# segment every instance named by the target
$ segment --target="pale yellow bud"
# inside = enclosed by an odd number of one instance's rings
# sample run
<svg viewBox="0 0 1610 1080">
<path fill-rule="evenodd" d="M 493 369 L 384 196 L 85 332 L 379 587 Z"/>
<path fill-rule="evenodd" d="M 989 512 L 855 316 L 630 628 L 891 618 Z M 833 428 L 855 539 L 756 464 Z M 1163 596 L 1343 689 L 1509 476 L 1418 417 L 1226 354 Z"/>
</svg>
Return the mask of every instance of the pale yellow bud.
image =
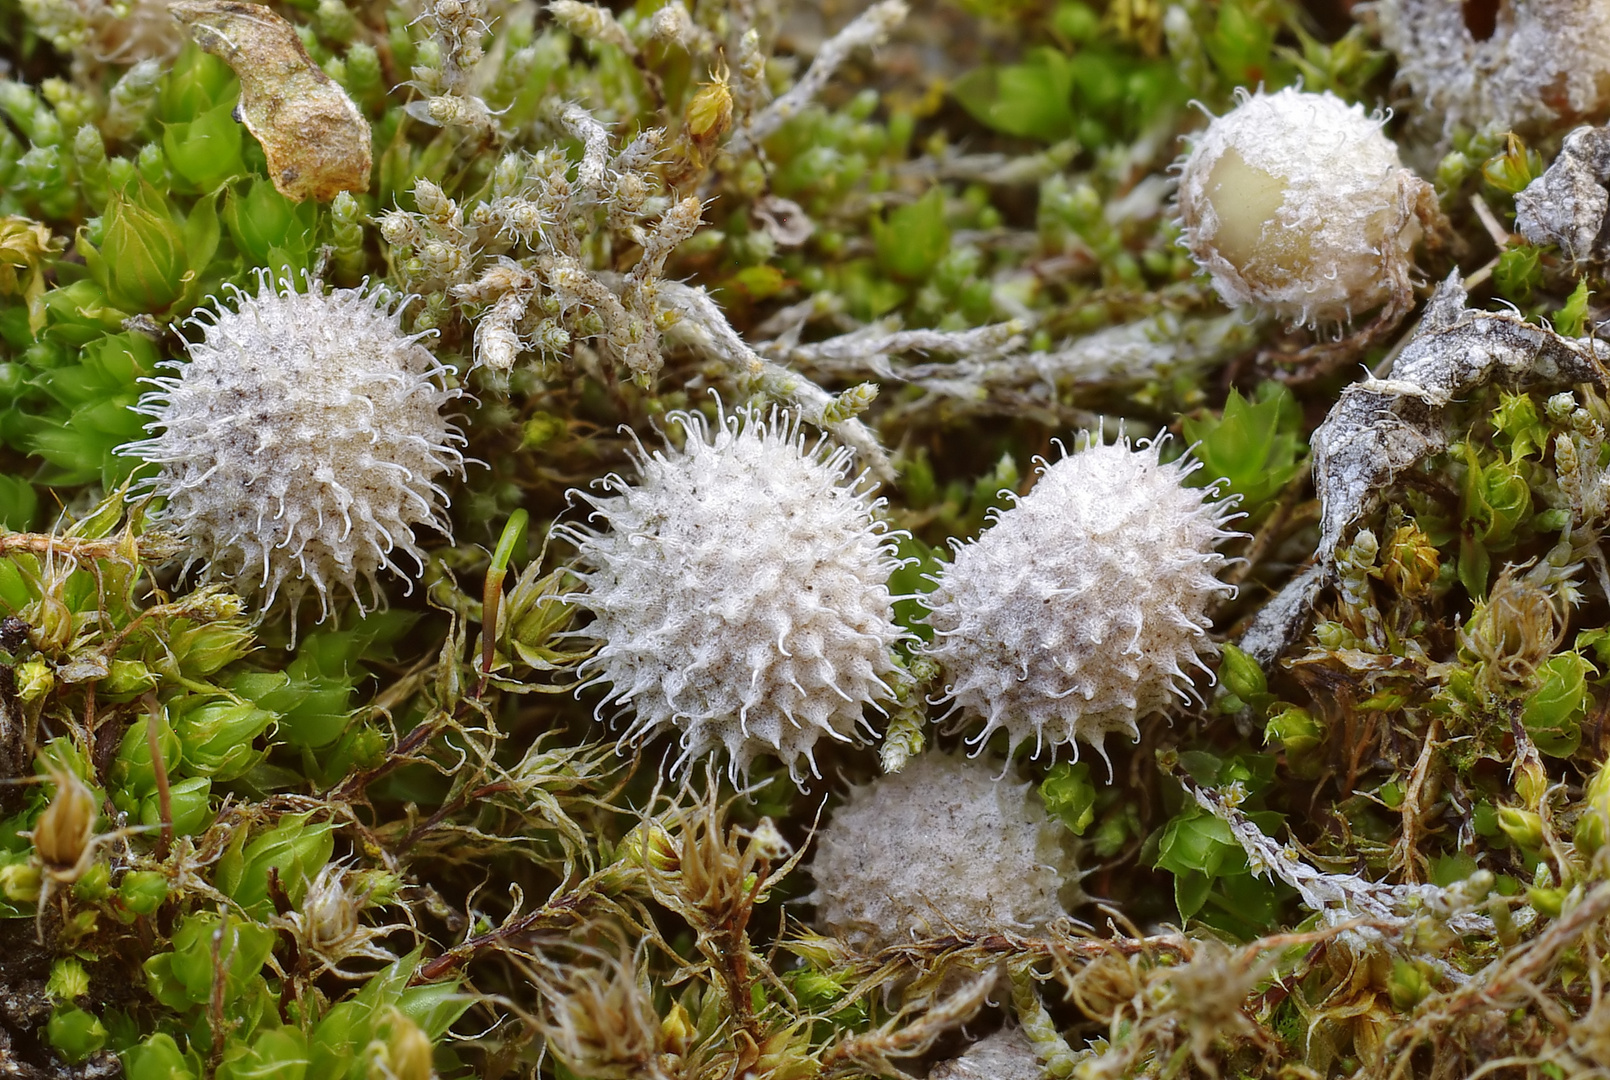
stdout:
<svg viewBox="0 0 1610 1080">
<path fill-rule="evenodd" d="M 34 847 L 44 865 L 56 872 L 69 871 L 77 865 L 92 841 L 99 811 L 94 793 L 75 775 L 68 771 L 53 772 L 51 777 L 56 786 L 55 795 L 36 823 L 33 835 Z"/>
</svg>

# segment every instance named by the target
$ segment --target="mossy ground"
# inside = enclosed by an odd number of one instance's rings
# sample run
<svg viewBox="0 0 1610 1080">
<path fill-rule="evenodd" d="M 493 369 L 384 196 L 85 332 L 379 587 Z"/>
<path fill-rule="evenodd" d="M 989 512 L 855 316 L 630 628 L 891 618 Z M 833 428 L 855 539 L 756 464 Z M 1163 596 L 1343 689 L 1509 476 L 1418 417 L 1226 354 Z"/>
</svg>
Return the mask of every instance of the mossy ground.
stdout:
<svg viewBox="0 0 1610 1080">
<path fill-rule="evenodd" d="M 1604 1001 L 1610 741 L 1605 385 L 1480 386 L 1450 406 L 1449 445 L 1402 472 L 1347 535 L 1304 635 L 1276 664 L 1228 648 L 1208 703 L 1150 719 L 1110 762 L 1021 761 L 1050 810 L 1083 839 L 1086 901 L 1050 936 L 955 931 L 866 957 L 810 932 L 808 844 L 824 800 L 881 768 L 877 749 L 822 753 L 823 781 L 802 793 L 771 763 L 738 795 L 713 772 L 665 783 L 666 739 L 623 753 L 580 690 L 566 550 L 544 542 L 571 488 L 628 466 L 626 426 L 648 440 L 667 410 L 780 401 L 860 450 L 885 483 L 909 592 L 1034 474 L 1031 460 L 1084 428 L 1178 434 L 1245 501 L 1238 598 L 1215 613 L 1217 638 L 1231 643 L 1315 552 L 1321 524 L 1307 441 L 1362 364 L 1382 372 L 1415 325 L 1325 365 L 1304 333 L 1225 312 L 1176 241 L 1165 174 L 1185 134 L 1244 87 L 1303 84 L 1373 106 L 1400 102 L 1369 23 L 1265 0 L 937 1 L 835 40 L 857 12 L 803 3 L 595 7 L 297 0 L 272 6 L 371 127 L 374 168 L 367 189 L 297 203 L 276 189 L 262 142 L 235 118 L 241 80 L 150 0 L 0 0 L 0 613 L 0 1064 L 21 1076 L 298 1077 L 806 1078 L 922 1074 L 974 1032 L 1021 1022 L 1051 1076 L 1576 1076 L 1610 1071 Z M 406 317 L 474 396 L 462 422 L 478 465 L 451 492 L 455 545 L 434 541 L 422 587 L 363 619 L 348 612 L 290 643 L 289 617 L 178 576 L 180 546 L 124 496 L 141 463 L 115 451 L 144 433 L 131 407 L 161 360 L 184 356 L 183 319 L 259 267 L 344 287 L 369 279 L 415 295 Z M 1508 235 L 1515 196 L 1556 153 L 1563 129 L 1531 140 L 1459 133 L 1450 147 L 1406 146 L 1406 160 L 1431 163 L 1448 229 L 1418 256 L 1427 282 L 1462 271 L 1477 309 L 1509 306 L 1573 339 L 1595 325 L 1600 276 Z M 917 682 L 893 712 L 882 760 L 962 734 L 933 726 L 940 675 L 908 655 Z M 77 784 L 93 793 L 90 818 L 68 805 Z"/>
</svg>

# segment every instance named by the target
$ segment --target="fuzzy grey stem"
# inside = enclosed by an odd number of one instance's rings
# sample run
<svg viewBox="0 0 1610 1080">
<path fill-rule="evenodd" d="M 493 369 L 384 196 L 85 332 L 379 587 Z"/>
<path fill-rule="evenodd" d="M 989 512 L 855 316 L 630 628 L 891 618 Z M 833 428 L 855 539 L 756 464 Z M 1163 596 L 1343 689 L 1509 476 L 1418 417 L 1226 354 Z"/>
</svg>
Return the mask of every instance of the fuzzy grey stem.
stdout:
<svg viewBox="0 0 1610 1080">
<path fill-rule="evenodd" d="M 790 364 L 828 368 L 836 365 L 845 370 L 858 369 L 889 377 L 894 374 L 888 367 L 888 357 L 895 353 L 937 351 L 966 356 L 975 356 L 981 353 L 998 355 L 1020 345 L 1028 326 L 1023 320 L 1014 320 L 960 331 L 947 331 L 924 329 L 890 331 L 886 324 L 877 324 L 817 343 L 791 346 L 778 358 Z M 778 356 L 775 342 L 763 344 L 759 347 L 769 355 Z"/>
<path fill-rule="evenodd" d="M 1479 875 L 1449 889 L 1429 884 L 1388 884 L 1370 881 L 1354 875 L 1326 873 L 1304 863 L 1297 851 L 1266 836 L 1235 805 L 1235 788 L 1227 795 L 1198 787 L 1178 775 L 1199 806 L 1226 824 L 1245 853 L 1252 873 L 1278 879 L 1298 892 L 1301 903 L 1332 925 L 1363 918 L 1376 925 L 1344 933 L 1341 937 L 1356 946 L 1397 940 L 1427 917 L 1443 920 L 1457 933 L 1492 936 L 1496 931 L 1493 921 L 1486 916 L 1472 914 L 1470 909 L 1482 900 Z M 1492 885 L 1488 874 L 1484 884 Z"/>
<path fill-rule="evenodd" d="M 663 306 L 683 317 L 684 327 L 704 351 L 725 364 L 757 391 L 794 403 L 805 421 L 826 429 L 860 454 L 863 460 L 878 478 L 891 482 L 896 477 L 892 463 L 870 428 L 859 419 L 849 419 L 836 423 L 827 422 L 827 411 L 837 398 L 804 376 L 761 357 L 732 327 L 720 309 L 703 289 L 672 282 L 661 282 L 658 297 Z"/>
<path fill-rule="evenodd" d="M 1295 640 L 1319 591 L 1334 579 L 1336 551 L 1350 529 L 1385 497 L 1400 474 L 1449 445 L 1446 414 L 1451 406 L 1491 382 L 1518 387 L 1610 384 L 1610 344 L 1586 338 L 1570 340 L 1513 314 L 1476 311 L 1466 307 L 1466 294 L 1456 270 L 1433 294 L 1416 334 L 1396 357 L 1387 379 L 1368 378 L 1347 388 L 1312 438 L 1315 484 L 1322 508 L 1314 568 L 1296 578 L 1262 610 L 1243 640 L 1243 647 L 1266 666 Z"/>
<path fill-rule="evenodd" d="M 784 123 L 809 105 L 828 83 L 836 71 L 857 48 L 881 44 L 893 29 L 904 20 L 909 10 L 905 0 L 881 0 L 859 16 L 836 35 L 824 43 L 808 69 L 796 84 L 753 118 L 745 129 L 734 133 L 726 148 L 728 154 L 739 155 L 777 131 Z"/>
<path fill-rule="evenodd" d="M 609 141 L 608 130 L 581 106 L 572 103 L 564 106 L 560 114 L 561 121 L 568 130 L 583 143 L 583 158 L 577 169 L 575 192 L 584 202 L 595 203 L 600 201 L 607 172 Z"/>
</svg>

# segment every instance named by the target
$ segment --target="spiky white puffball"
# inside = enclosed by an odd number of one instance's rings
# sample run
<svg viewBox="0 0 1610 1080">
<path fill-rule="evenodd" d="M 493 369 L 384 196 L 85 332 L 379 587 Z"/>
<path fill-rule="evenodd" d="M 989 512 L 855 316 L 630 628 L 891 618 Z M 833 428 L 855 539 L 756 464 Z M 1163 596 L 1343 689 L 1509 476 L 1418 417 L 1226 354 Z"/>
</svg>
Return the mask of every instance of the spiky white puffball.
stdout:
<svg viewBox="0 0 1610 1080">
<path fill-rule="evenodd" d="M 1227 560 L 1214 548 L 1237 533 L 1225 529 L 1234 501 L 1216 499 L 1212 490 L 1185 487 L 1184 479 L 1199 466 L 1187 455 L 1173 462 L 1161 462 L 1159 442 L 1097 444 L 1084 434 L 1079 449 L 1051 465 L 1040 461 L 1041 477 L 1031 492 L 999 515 L 975 542 L 954 546 L 954 555 L 925 601 L 935 635 L 926 652 L 943 666 L 947 695 L 958 709 L 986 720 L 977 743 L 1004 728 L 1013 746 L 1031 738 L 1039 752 L 1082 741 L 1101 749 L 1108 731 L 1138 737 L 1137 720 L 1195 692 L 1186 669 L 1217 649 L 1207 635 L 1209 605 L 1235 591 L 1216 576 Z"/>
<path fill-rule="evenodd" d="M 917 756 L 899 773 L 885 775 L 853 792 L 818 833 L 811 871 L 819 928 L 866 952 L 909 941 L 912 935 L 941 935 L 954 929 L 973 933 L 1037 931 L 1065 913 L 1060 894 L 1076 892 L 1078 876 L 1065 828 L 1050 820 L 1030 785 L 1001 777 L 999 765 L 980 759 L 931 751 Z"/>
<path fill-rule="evenodd" d="M 150 417 L 151 437 L 119 449 L 161 467 L 146 487 L 165 501 L 159 523 L 183 539 L 191 562 L 203 562 L 203 580 L 223 580 L 268 606 L 282 593 L 295 606 L 309 590 L 318 595 L 323 620 L 337 590 L 346 590 L 360 607 L 383 600 L 376 576 L 382 568 L 409 577 L 396 558 L 403 554 L 424 567 L 413 529 L 420 524 L 447 534 L 446 495 L 437 480 L 463 470 L 462 437 L 441 411 L 462 392 L 444 387 L 445 370 L 415 336 L 403 333 L 394 297 L 384 289 L 297 290 L 261 271 L 256 295 L 226 285 L 234 305 L 199 311 L 186 324 L 200 330 L 200 339 L 188 342 L 188 362 L 168 361 L 178 374 L 148 380 L 158 388 L 142 397 L 136 411 Z M 360 596 L 358 581 L 367 583 L 368 597 Z"/>
<path fill-rule="evenodd" d="M 1287 88 L 1272 94 L 1243 95 L 1239 104 L 1195 137 L 1179 174 L 1178 201 L 1183 243 L 1208 274 L 1226 305 L 1247 305 L 1312 326 L 1339 326 L 1409 290 L 1410 254 L 1435 208 L 1432 188 L 1402 166 L 1396 146 L 1382 133 L 1382 121 L 1328 92 L 1317 94 Z"/>
<path fill-rule="evenodd" d="M 1047 1075 L 1031 1041 L 1021 1028 L 1011 1027 L 1002 1029 L 969 1046 L 959 1057 L 936 1064 L 930 1071 L 928 1080 L 1043 1080 Z"/>
<path fill-rule="evenodd" d="M 904 635 L 893 620 L 888 578 L 896 567 L 895 538 L 878 518 L 865 473 L 851 476 L 852 452 L 819 440 L 809 447 L 795 418 L 775 411 L 767 417 L 746 408 L 709 424 L 697 414 L 673 413 L 669 419 L 685 436 L 682 448 L 636 452 L 637 483 L 613 475 L 598 483 L 611 494 L 598 497 L 575 491 L 601 529 L 562 526 L 555 532 L 577 544 L 586 589 L 571 598 L 595 616 L 584 632 L 600 644 L 581 672 L 610 687 L 603 704 L 627 706 L 633 715 L 621 745 L 638 744 L 667 729 L 680 733 L 680 751 L 671 772 L 725 747 L 734 777 L 762 753 L 781 757 L 797 782 L 816 767 L 813 748 L 820 738 L 861 742 L 865 707 L 888 699 L 898 673 L 890 650 Z"/>
</svg>

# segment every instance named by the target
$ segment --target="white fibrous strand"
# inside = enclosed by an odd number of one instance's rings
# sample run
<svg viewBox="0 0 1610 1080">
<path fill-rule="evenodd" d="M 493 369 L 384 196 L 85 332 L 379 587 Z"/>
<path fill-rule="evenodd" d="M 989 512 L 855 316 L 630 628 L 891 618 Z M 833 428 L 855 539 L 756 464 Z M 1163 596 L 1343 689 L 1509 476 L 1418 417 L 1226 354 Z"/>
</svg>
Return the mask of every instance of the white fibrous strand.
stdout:
<svg viewBox="0 0 1610 1080">
<path fill-rule="evenodd" d="M 1226 530 L 1234 500 L 1214 498 L 1214 490 L 1186 487 L 1185 478 L 1199 466 L 1188 457 L 1164 463 L 1158 443 L 1098 445 L 1086 434 L 1081 448 L 1053 464 L 1041 463 L 1041 479 L 974 542 L 959 545 L 925 601 L 935 635 L 926 652 L 944 667 L 945 693 L 963 717 L 982 716 L 986 723 L 974 740 L 980 745 L 999 729 L 1007 732 L 1013 747 L 1031 738 L 1038 754 L 1081 741 L 1100 749 L 1109 731 L 1138 737 L 1138 721 L 1196 693 L 1187 669 L 1217 651 L 1208 634 L 1210 605 L 1235 593 L 1216 576 L 1228 560 L 1214 548 L 1238 533 Z"/>
<path fill-rule="evenodd" d="M 570 598 L 595 616 L 583 633 L 600 644 L 581 671 L 611 689 L 600 707 L 613 703 L 633 713 L 620 744 L 638 744 L 665 730 L 680 733 L 680 751 L 671 772 L 724 748 L 736 777 L 762 753 L 782 758 L 797 782 L 816 769 L 814 746 L 821 739 L 860 743 L 866 730 L 865 707 L 889 700 L 900 674 L 890 651 L 904 634 L 893 621 L 888 577 L 896 567 L 895 538 L 880 520 L 864 474 L 851 476 L 852 453 L 821 440 L 808 448 L 796 418 L 743 410 L 708 423 L 697 414 L 671 414 L 685 441 L 681 449 L 636 452 L 637 483 L 613 476 L 599 482 L 606 496 L 573 492 L 602 528 L 562 525 L 554 533 L 577 544 L 585 589 Z"/>
<path fill-rule="evenodd" d="M 222 580 L 268 607 L 282 595 L 294 610 L 309 591 L 317 594 L 323 620 L 338 590 L 346 590 L 361 609 L 384 601 L 376 575 L 383 569 L 411 578 L 397 556 L 407 556 L 423 572 L 423 553 L 413 534 L 416 525 L 450 533 L 441 478 L 463 472 L 462 437 L 441 410 L 462 393 L 443 384 L 448 373 L 414 335 L 403 334 L 392 294 L 382 289 L 297 290 L 263 271 L 256 295 L 228 286 L 236 310 L 200 311 L 186 323 L 201 332 L 188 346 L 189 361 L 169 361 L 178 374 L 149 380 L 155 387 L 138 404 L 152 437 L 120 448 L 160 467 L 142 488 L 161 498 L 160 525 L 184 539 L 191 563 L 202 562 L 202 581 Z"/>
<path fill-rule="evenodd" d="M 1076 892 L 1078 876 L 1064 827 L 1049 819 L 1029 783 L 1002 778 L 1000 764 L 934 751 L 918 755 L 899 773 L 886 775 L 854 791 L 819 832 L 812 868 L 817 926 L 857 949 L 868 952 L 911 941 L 912 937 L 964 933 L 1035 932 L 1064 915 L 1063 894 Z"/>
<path fill-rule="evenodd" d="M 747 127 L 734 134 L 726 148 L 728 153 L 738 154 L 767 138 L 806 107 L 825 87 L 834 73 L 857 48 L 874 46 L 882 43 L 910 12 L 906 0 L 881 0 L 869 7 L 835 36 L 825 41 L 803 76 L 787 91 L 751 119 Z"/>
</svg>

